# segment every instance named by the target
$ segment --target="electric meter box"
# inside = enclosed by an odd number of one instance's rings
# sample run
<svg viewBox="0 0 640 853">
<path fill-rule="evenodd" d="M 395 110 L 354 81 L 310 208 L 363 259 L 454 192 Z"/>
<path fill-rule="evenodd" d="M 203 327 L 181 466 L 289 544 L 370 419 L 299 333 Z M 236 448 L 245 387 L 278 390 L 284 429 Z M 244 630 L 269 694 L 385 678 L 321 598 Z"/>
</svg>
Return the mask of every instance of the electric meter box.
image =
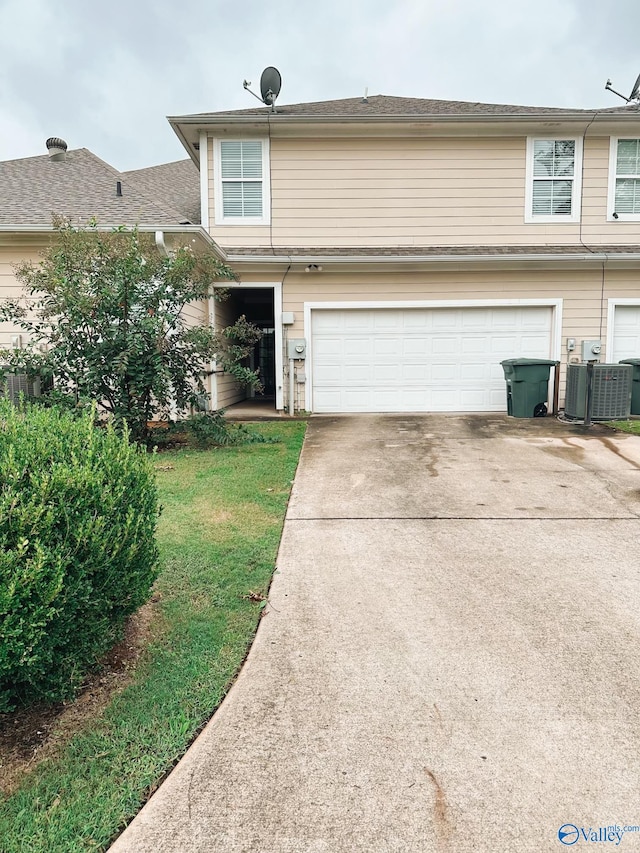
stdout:
<svg viewBox="0 0 640 853">
<path fill-rule="evenodd" d="M 586 362 L 589 361 L 600 361 L 601 359 L 602 342 L 599 340 L 582 340 L 582 361 Z"/>
<path fill-rule="evenodd" d="M 306 339 L 292 339 L 288 341 L 288 346 L 287 350 L 289 359 L 306 359 Z"/>
</svg>

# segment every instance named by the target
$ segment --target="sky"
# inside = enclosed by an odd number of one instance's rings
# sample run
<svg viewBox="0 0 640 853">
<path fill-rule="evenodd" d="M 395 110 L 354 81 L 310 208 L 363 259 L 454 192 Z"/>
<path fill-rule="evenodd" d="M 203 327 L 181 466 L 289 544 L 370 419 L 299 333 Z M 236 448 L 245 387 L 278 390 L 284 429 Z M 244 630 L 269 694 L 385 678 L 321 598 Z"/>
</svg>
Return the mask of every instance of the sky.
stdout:
<svg viewBox="0 0 640 853">
<path fill-rule="evenodd" d="M 624 102 L 603 88 L 609 77 L 616 90 L 629 94 L 640 69 L 637 34 L 640 30 L 639 0 L 616 0 L 615 4 L 592 0 L 322 0 L 203 0 L 112 0 L 97 4 L 79 0 L 0 0 L 0 160 L 46 154 L 45 141 L 50 135 L 64 138 L 71 149 L 85 147 L 122 172 L 181 159 L 187 156 L 165 116 L 256 107 L 259 102 L 242 88 L 245 78 L 258 93 L 261 71 L 275 65 L 283 77 L 279 103 L 318 101 L 378 94 L 478 102 L 585 108 L 621 106 Z"/>
</svg>

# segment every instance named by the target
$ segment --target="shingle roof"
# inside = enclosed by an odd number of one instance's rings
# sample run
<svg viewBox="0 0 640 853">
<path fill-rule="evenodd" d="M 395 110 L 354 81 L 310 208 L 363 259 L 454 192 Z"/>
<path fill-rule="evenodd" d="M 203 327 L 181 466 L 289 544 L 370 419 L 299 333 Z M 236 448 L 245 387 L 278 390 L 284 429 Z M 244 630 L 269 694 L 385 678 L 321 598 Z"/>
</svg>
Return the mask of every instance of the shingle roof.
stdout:
<svg viewBox="0 0 640 853">
<path fill-rule="evenodd" d="M 292 259 L 317 257 L 330 258 L 357 258 L 364 261 L 387 257 L 417 258 L 450 256 L 463 258 L 473 256 L 518 257 L 524 255 L 537 256 L 560 255 L 590 255 L 590 250 L 580 243 L 569 245 L 487 245 L 447 246 L 359 247 L 275 247 L 273 251 L 264 247 L 234 247 L 228 250 L 228 254 L 233 257 L 246 257 L 247 259 L 268 258 L 274 254 L 279 257 L 287 257 Z M 640 247 L 636 245 L 598 246 L 591 249 L 594 254 L 603 255 L 640 254 Z"/>
<path fill-rule="evenodd" d="M 182 160 L 143 169 L 129 171 L 122 173 L 125 177 L 133 179 L 140 188 L 150 197 L 157 199 L 163 199 L 182 214 L 185 221 L 195 224 L 200 224 L 201 218 L 199 172 L 191 159 Z"/>
<path fill-rule="evenodd" d="M 168 169 L 166 174 L 144 174 L 154 170 L 141 170 L 128 174 L 119 172 L 85 148 L 68 151 L 64 160 L 55 162 L 47 155 L 0 162 L 0 185 L 2 192 L 0 207 L 0 225 L 51 225 L 53 214 L 59 214 L 78 224 L 85 224 L 94 216 L 101 225 L 130 224 L 164 226 L 180 224 L 189 218 L 179 207 L 187 194 L 183 188 L 177 193 L 173 178 L 174 170 Z M 172 190 L 154 192 L 155 186 L 164 182 Z M 121 182 L 122 196 L 117 196 L 117 181 Z"/>
<path fill-rule="evenodd" d="M 276 115 L 284 116 L 335 117 L 438 116 L 474 116 L 479 117 L 509 115 L 526 117 L 551 114 L 560 116 L 580 114 L 591 115 L 596 109 L 574 109 L 496 104 L 374 95 L 367 98 L 355 98 L 295 104 L 284 104 L 276 103 Z M 186 119 L 235 117 L 270 114 L 270 108 L 266 106 L 239 110 L 208 113 L 177 117 L 173 120 Z M 597 109 L 597 113 L 625 114 L 638 109 L 637 105 Z"/>
</svg>

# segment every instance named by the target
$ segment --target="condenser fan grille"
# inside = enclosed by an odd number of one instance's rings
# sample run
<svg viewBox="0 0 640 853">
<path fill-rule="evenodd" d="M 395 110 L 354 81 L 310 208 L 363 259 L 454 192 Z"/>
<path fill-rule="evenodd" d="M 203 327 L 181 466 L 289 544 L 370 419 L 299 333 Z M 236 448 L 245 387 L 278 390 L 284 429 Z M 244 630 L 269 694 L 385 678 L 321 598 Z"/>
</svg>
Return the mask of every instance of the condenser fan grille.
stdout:
<svg viewBox="0 0 640 853">
<path fill-rule="evenodd" d="M 594 364 L 593 369 L 592 402 L 592 420 L 604 420 L 625 418 L 629 416 L 630 411 L 633 369 L 631 365 L 615 364 Z M 565 406 L 565 414 L 572 418 L 584 418 L 587 382 L 587 364 L 573 364 L 568 366 Z"/>
</svg>

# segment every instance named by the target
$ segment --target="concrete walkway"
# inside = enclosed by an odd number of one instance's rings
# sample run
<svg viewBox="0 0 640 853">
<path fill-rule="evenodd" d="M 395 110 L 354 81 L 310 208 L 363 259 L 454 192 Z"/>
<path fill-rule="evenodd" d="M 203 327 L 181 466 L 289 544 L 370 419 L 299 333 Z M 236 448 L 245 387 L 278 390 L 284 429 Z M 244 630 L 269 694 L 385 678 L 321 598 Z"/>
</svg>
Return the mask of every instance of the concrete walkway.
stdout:
<svg viewBox="0 0 640 853">
<path fill-rule="evenodd" d="M 312 418 L 287 517 L 269 609 L 237 684 L 191 750 L 112 848 L 113 853 L 240 851 L 256 853 L 335 853 L 361 851 L 484 853 L 563 850 L 558 831 L 578 849 L 613 849 L 616 838 L 588 836 L 601 828 L 640 824 L 640 438 L 617 436 L 597 425 L 588 433 L 552 419 L 518 421 L 501 416 L 368 416 Z M 640 831 L 623 833 L 619 850 L 640 850 Z"/>
</svg>

